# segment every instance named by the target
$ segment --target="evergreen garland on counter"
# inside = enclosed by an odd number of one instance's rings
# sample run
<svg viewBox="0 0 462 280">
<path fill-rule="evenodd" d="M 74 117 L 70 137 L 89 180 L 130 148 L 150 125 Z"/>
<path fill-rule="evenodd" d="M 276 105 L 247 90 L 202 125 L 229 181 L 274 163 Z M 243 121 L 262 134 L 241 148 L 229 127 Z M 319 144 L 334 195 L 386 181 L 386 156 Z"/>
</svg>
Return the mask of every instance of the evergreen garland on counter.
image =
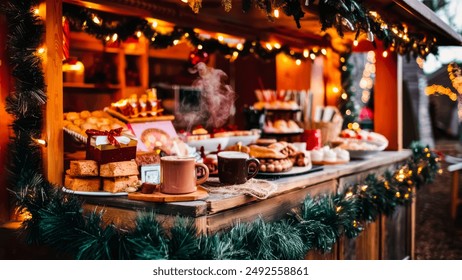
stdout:
<svg viewBox="0 0 462 280">
<path fill-rule="evenodd" d="M 347 186 L 343 192 L 306 198 L 300 207 L 278 222 L 268 222 L 258 219 L 251 223 L 240 223 L 225 231 L 209 235 L 197 235 L 197 230 L 191 220 L 179 217 L 168 233 L 153 213 L 139 213 L 134 230 L 129 231 L 112 224 L 104 225 L 102 221 L 103 211 L 82 212 L 82 202 L 77 196 L 63 193 L 59 186 L 55 186 L 44 179 L 41 164 L 40 148 L 34 140 L 39 137 L 43 117 L 41 111 L 45 98 L 43 73 L 40 66 L 40 54 L 36 52 L 43 34 L 43 27 L 33 11 L 36 1 L 30 0 L 19 1 L 9 0 L 2 7 L 8 22 L 8 50 L 15 87 L 7 99 L 7 110 L 15 118 L 12 126 L 15 134 L 11 141 L 11 151 L 9 165 L 10 188 L 16 197 L 17 205 L 30 216 L 21 225 L 29 244 L 42 244 L 55 248 L 59 253 L 79 259 L 302 259 L 309 250 L 329 252 L 342 235 L 353 239 L 363 230 L 364 225 L 377 219 L 380 214 L 391 215 L 397 206 L 409 204 L 415 189 L 432 181 L 440 169 L 438 156 L 427 148 L 415 142 L 411 147 L 414 156 L 401 167 L 380 177 L 371 174 L 361 185 Z"/>
</svg>

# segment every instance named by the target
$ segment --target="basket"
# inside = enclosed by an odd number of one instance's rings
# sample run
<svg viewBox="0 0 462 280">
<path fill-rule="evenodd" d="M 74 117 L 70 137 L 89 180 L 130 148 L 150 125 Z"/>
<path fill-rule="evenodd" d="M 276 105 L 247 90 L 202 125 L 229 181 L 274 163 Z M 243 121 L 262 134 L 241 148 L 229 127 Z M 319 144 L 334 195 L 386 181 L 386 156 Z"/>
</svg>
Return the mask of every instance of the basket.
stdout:
<svg viewBox="0 0 462 280">
<path fill-rule="evenodd" d="M 344 123 L 340 120 L 341 121 L 329 122 L 313 122 L 312 127 L 314 129 L 320 129 L 321 131 L 321 142 L 322 146 L 328 145 L 330 142 L 335 140 L 339 135 L 342 129 L 342 123 Z"/>
</svg>

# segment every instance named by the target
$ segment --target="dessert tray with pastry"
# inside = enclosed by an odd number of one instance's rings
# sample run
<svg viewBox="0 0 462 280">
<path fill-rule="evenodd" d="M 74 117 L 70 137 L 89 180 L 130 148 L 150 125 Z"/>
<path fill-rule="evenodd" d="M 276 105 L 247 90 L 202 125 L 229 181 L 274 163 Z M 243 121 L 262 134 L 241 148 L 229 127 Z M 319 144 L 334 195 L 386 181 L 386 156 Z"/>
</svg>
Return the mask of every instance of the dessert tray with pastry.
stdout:
<svg viewBox="0 0 462 280">
<path fill-rule="evenodd" d="M 349 151 L 351 158 L 362 159 L 372 156 L 377 153 L 386 149 L 388 145 L 388 140 L 382 135 L 378 133 L 374 132 L 369 132 L 361 129 L 355 130 L 345 129 L 340 133 L 340 137 L 337 138 L 334 143 L 338 147 Z"/>
<path fill-rule="evenodd" d="M 287 91 L 281 90 L 279 91 L 264 89 L 262 90 L 255 90 L 255 94 L 258 100 L 253 107 L 257 110 L 279 110 L 292 111 L 296 111 L 300 110 L 300 106 L 293 100 L 291 100 L 291 94 Z"/>
<path fill-rule="evenodd" d="M 119 120 L 114 118 L 107 113 L 101 110 L 93 111 L 84 110 L 80 112 L 68 112 L 63 114 L 64 118 L 63 123 L 63 130 L 69 135 L 77 142 L 86 143 L 87 141 L 87 136 L 85 131 L 89 129 L 93 129 L 103 131 L 108 131 L 120 128 L 122 128 L 122 134 L 131 134 L 131 132 L 125 124 Z"/>
<path fill-rule="evenodd" d="M 346 163 L 350 161 L 350 154 L 348 151 L 338 147 L 332 149 L 328 146 L 325 146 L 320 149 L 312 150 L 309 152 L 311 157 L 312 163 L 316 165 L 325 165 L 342 164 Z"/>
<path fill-rule="evenodd" d="M 293 144 L 283 141 L 276 142 L 276 140 L 268 141 L 262 141 L 266 139 L 260 139 L 258 143 L 247 146 L 235 145 L 226 148 L 226 150 L 233 151 L 238 151 L 247 153 L 252 157 L 258 159 L 260 162 L 259 172 L 257 176 L 261 177 L 284 176 L 296 175 L 306 173 L 312 170 L 312 165 L 309 153 L 305 151 L 299 151 Z"/>
<path fill-rule="evenodd" d="M 273 122 L 269 120 L 265 123 L 263 130 L 265 134 L 294 134 L 303 133 L 303 129 L 293 120 L 289 120 L 287 121 L 282 119 L 278 119 Z"/>
</svg>

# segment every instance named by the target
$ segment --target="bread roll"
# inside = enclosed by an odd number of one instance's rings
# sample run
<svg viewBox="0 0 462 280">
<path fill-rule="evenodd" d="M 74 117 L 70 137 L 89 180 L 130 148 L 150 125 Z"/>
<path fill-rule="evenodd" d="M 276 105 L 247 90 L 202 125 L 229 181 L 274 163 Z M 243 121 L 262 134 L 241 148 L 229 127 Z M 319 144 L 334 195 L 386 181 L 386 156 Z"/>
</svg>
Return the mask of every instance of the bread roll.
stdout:
<svg viewBox="0 0 462 280">
<path fill-rule="evenodd" d="M 279 152 L 269 148 L 255 145 L 251 145 L 253 146 L 250 146 L 250 156 L 257 158 L 270 159 L 282 159 L 287 157 L 287 156 Z"/>
</svg>

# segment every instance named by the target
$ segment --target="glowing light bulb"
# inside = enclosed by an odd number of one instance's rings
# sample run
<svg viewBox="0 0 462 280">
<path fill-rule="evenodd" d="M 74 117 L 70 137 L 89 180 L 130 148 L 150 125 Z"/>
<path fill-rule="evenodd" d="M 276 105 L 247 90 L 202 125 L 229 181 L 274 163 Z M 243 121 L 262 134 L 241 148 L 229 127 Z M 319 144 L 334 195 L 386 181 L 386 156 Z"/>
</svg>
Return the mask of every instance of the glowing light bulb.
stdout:
<svg viewBox="0 0 462 280">
<path fill-rule="evenodd" d="M 272 50 L 272 45 L 270 43 L 266 43 L 266 47 L 268 50 Z"/>
<path fill-rule="evenodd" d="M 200 50 L 204 49 L 202 48 L 204 47 L 200 44 L 196 47 Z"/>
<path fill-rule="evenodd" d="M 45 49 L 46 48 L 42 47 L 38 49 L 37 52 L 37 53 L 41 55 L 45 53 Z"/>
<path fill-rule="evenodd" d="M 355 47 L 358 46 L 359 42 L 356 40 L 354 40 L 353 44 Z"/>
<path fill-rule="evenodd" d="M 100 25 L 102 24 L 102 21 L 95 15 L 93 15 L 92 18 L 92 20 L 95 24 Z"/>
<path fill-rule="evenodd" d="M 334 93 L 338 93 L 339 92 L 339 88 L 334 86 L 332 90 Z"/>
<path fill-rule="evenodd" d="M 188 3 L 188 0 L 180 0 L 184 3 Z"/>
<path fill-rule="evenodd" d="M 323 48 L 322 50 L 321 48 L 321 52 L 324 56 L 325 55 L 327 54 L 327 50 Z"/>
<path fill-rule="evenodd" d="M 136 34 L 136 35 L 139 39 L 142 35 L 142 32 L 141 31 L 137 31 Z"/>
<path fill-rule="evenodd" d="M 386 51 L 385 50 L 382 54 L 382 55 L 384 58 L 388 57 L 388 52 Z"/>
<path fill-rule="evenodd" d="M 39 15 L 39 11 L 40 12 L 38 8 L 35 8 L 34 10 L 34 14 L 37 15 Z"/>
<path fill-rule="evenodd" d="M 111 37 L 109 35 L 105 37 L 106 42 L 107 41 L 110 41 Z"/>
<path fill-rule="evenodd" d="M 351 110 L 347 109 L 349 110 L 346 110 L 346 113 L 345 111 L 346 115 L 351 115 Z"/>
<path fill-rule="evenodd" d="M 279 18 L 279 10 L 277 9 L 276 8 L 273 12 L 274 16 L 277 18 Z"/>
<path fill-rule="evenodd" d="M 306 58 L 310 57 L 309 56 L 309 51 L 306 49 L 304 49 L 303 52 L 303 56 Z"/>
<path fill-rule="evenodd" d="M 342 99 L 345 100 L 347 99 L 348 95 L 345 93 L 344 92 L 341 96 Z"/>
<path fill-rule="evenodd" d="M 345 62 L 345 58 L 343 57 L 341 57 L 340 60 L 341 63 L 344 63 Z"/>
<path fill-rule="evenodd" d="M 310 57 L 312 60 L 315 60 L 316 56 L 313 52 L 312 54 L 311 52 Z"/>
<path fill-rule="evenodd" d="M 218 36 L 218 41 L 221 42 L 225 41 L 224 40 L 224 37 L 221 35 Z"/>
<path fill-rule="evenodd" d="M 177 45 L 179 42 L 179 40 L 177 39 L 173 41 L 173 45 Z"/>
<path fill-rule="evenodd" d="M 112 41 L 114 42 L 117 41 L 118 37 L 118 34 L 116 33 L 114 33 L 112 37 Z"/>
<path fill-rule="evenodd" d="M 296 65 L 299 65 L 297 66 L 301 65 L 301 60 L 299 59 L 298 59 L 295 61 Z"/>
<path fill-rule="evenodd" d="M 243 49 L 243 44 L 242 43 L 238 43 L 236 46 L 236 49 L 240 51 L 244 50 Z"/>
<path fill-rule="evenodd" d="M 273 44 L 274 48 L 279 49 L 281 48 L 281 45 L 280 44 L 276 42 L 276 43 Z"/>
<path fill-rule="evenodd" d="M 352 129 L 354 130 L 358 130 L 360 128 L 359 124 L 355 122 L 355 123 L 352 124 Z"/>
<path fill-rule="evenodd" d="M 154 28 L 157 28 L 158 24 L 158 22 L 157 21 L 153 21 L 151 25 L 153 29 Z"/>
</svg>

